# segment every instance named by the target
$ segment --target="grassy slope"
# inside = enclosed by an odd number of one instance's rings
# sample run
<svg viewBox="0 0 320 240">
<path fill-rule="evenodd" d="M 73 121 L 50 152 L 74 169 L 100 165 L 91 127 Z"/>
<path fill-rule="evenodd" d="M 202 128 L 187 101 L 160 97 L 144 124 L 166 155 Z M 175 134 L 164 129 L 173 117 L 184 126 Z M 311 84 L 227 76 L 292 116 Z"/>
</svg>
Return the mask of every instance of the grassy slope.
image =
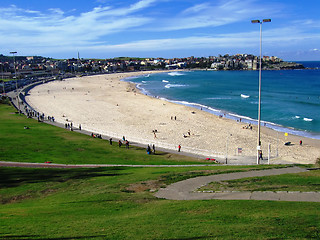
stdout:
<svg viewBox="0 0 320 240">
<path fill-rule="evenodd" d="M 222 201 L 218 200 L 200 201 L 176 201 L 156 199 L 148 189 L 151 180 L 165 178 L 166 175 L 177 174 L 196 169 L 174 168 L 134 168 L 66 169 L 25 169 L 1 168 L 1 189 L 0 193 L 2 197 L 0 235 L 6 238 L 14 235 L 21 239 L 62 239 L 104 239 L 200 239 L 215 238 L 231 239 L 240 238 L 251 239 L 290 238 L 300 239 L 304 238 L 319 237 L 320 222 L 319 215 L 319 203 L 280 202 L 264 201 Z M 153 181 L 151 186 L 160 186 L 161 181 L 157 184 Z M 239 170 L 244 167 L 234 167 Z M 142 187 L 148 185 L 146 189 Z"/>
<path fill-rule="evenodd" d="M 241 238 L 246 239 L 307 239 L 320 237 L 319 203 L 256 201 L 223 201 L 219 200 L 199 201 L 176 201 L 156 199 L 148 189 L 156 189 L 166 183 L 176 181 L 199 171 L 230 171 L 247 170 L 250 166 L 214 166 L 216 167 L 186 168 L 108 168 L 86 169 L 38 169 L 0 168 L 0 239 L 212 239 L 216 238 L 229 239 Z M 36 147 L 40 150 L 32 156 L 38 161 L 51 160 L 54 154 L 57 163 L 61 157 L 63 163 L 104 161 L 113 162 L 117 160 L 122 162 L 126 156 L 136 163 L 144 162 L 145 152 L 138 156 L 139 150 L 126 151 L 117 147 L 106 150 L 108 145 L 103 141 L 84 136 L 30 121 L 26 124 L 32 129 L 39 129 L 36 138 L 31 140 L 29 133 L 22 128 L 28 120 L 13 115 L 3 114 L 3 108 L 0 115 L 1 151 L 17 151 L 8 160 L 28 160 L 33 148 L 30 144 L 16 148 L 10 145 L 25 144 L 12 138 L 25 134 L 28 143 L 41 139 Z M 82 148 L 86 147 L 85 151 L 70 151 L 74 156 L 65 157 L 68 152 L 56 153 L 56 151 L 68 151 L 63 148 L 78 148 L 81 137 L 84 137 Z M 165 155 L 149 159 L 149 163 L 168 161 Z M 5 128 L 6 123 L 10 129 L 4 139 L 2 132 Z M 62 144 L 52 144 L 52 138 L 57 138 Z M 86 152 L 87 159 L 76 159 L 82 157 L 83 152 Z M 108 155 L 101 160 L 94 159 L 103 156 L 107 151 Z M 50 150 L 53 146 L 55 150 Z"/>
</svg>

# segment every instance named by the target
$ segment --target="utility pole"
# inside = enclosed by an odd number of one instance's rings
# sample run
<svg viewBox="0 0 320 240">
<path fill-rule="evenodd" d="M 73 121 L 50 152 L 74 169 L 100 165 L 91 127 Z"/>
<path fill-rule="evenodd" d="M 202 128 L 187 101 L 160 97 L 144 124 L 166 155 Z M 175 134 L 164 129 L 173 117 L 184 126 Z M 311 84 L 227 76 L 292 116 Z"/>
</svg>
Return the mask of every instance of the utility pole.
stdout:
<svg viewBox="0 0 320 240">
<path fill-rule="evenodd" d="M 13 55 L 14 63 L 14 67 L 15 75 L 16 85 L 17 99 L 18 107 L 19 115 L 21 114 L 20 109 L 19 93 L 18 90 L 18 82 L 16 70 L 16 66 L 15 55 L 17 53 L 16 51 L 13 51 L 9 53 Z"/>
</svg>

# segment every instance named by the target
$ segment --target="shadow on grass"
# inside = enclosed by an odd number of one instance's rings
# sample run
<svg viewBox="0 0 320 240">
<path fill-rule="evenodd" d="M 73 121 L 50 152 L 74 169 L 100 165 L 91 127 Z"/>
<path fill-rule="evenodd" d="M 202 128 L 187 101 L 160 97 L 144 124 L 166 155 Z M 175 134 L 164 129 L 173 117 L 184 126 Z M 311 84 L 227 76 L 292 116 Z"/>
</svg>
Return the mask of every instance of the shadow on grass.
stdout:
<svg viewBox="0 0 320 240">
<path fill-rule="evenodd" d="M 201 236 L 197 237 L 192 237 L 180 238 L 176 238 L 164 239 L 167 240 L 178 240 L 176 239 L 181 240 L 190 240 L 205 239 L 211 239 L 214 237 L 210 236 Z"/>
<path fill-rule="evenodd" d="M 26 183 L 52 182 L 65 182 L 69 180 L 76 179 L 87 179 L 95 177 L 117 176 L 124 175 L 128 175 L 128 173 L 122 173 L 118 172 L 125 168 L 108 168 L 78 169 L 37 169 L 15 168 L 8 168 L 4 167 L 0 169 L 0 188 L 7 188 L 16 187 Z"/>
<path fill-rule="evenodd" d="M 40 237 L 41 236 L 35 235 L 3 235 L 5 236 L 0 236 L 0 239 L 8 239 L 17 240 L 32 239 Z"/>
<path fill-rule="evenodd" d="M 108 236 L 104 235 L 88 236 L 70 237 L 65 237 L 49 238 L 37 235 L 11 235 L 9 236 L 0 236 L 0 239 L 18 240 L 25 240 L 36 239 L 53 240 L 63 240 L 80 239 L 90 239 L 101 238 L 105 238 Z"/>
</svg>

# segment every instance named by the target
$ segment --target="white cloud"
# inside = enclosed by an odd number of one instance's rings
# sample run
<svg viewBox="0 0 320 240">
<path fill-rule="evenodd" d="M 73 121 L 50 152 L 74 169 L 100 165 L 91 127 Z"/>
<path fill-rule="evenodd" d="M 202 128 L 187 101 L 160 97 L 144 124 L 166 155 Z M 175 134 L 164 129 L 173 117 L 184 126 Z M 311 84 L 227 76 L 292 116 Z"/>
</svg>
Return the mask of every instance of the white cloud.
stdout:
<svg viewBox="0 0 320 240">
<path fill-rule="evenodd" d="M 177 10 L 175 14 L 167 14 L 161 7 L 159 3 L 167 3 L 165 9 L 169 9 L 177 1 L 171 0 L 141 0 L 124 7 L 115 7 L 107 4 L 111 1 L 98 0 L 106 4 L 76 15 L 75 11 L 64 11 L 59 8 L 51 8 L 43 12 L 27 9 L 21 9 L 14 5 L 6 8 L 0 8 L 0 34 L 5 37 L 0 38 L 0 44 L 5 54 L 13 49 L 30 54 L 38 54 L 77 51 L 89 51 L 93 54 L 104 52 L 124 52 L 140 51 L 144 52 L 158 50 L 167 51 L 197 49 L 235 49 L 256 49 L 259 45 L 259 29 L 257 25 L 254 32 L 240 30 L 239 24 L 248 23 L 246 29 L 250 29 L 250 20 L 258 16 L 274 16 L 284 9 L 262 4 L 255 0 L 187 1 L 184 6 L 188 7 L 178 9 L 175 5 L 171 8 Z M 319 30 L 320 22 L 312 19 L 302 19 L 298 21 L 287 23 L 282 28 L 279 24 L 269 25 L 263 30 L 263 39 L 265 46 L 288 48 L 292 46 L 304 46 L 311 38 L 314 44 L 310 45 L 318 51 L 320 38 Z M 124 37 L 113 41 L 109 40 L 117 33 L 123 33 Z M 218 26 L 226 26 L 223 30 L 226 34 L 216 31 Z M 136 40 L 130 39 L 128 32 L 136 33 Z M 317 29 L 311 33 L 310 29 Z M 124 43 L 119 44 L 120 40 Z"/>
<path fill-rule="evenodd" d="M 186 9 L 180 13 L 166 21 L 164 21 L 162 27 L 161 25 L 159 29 L 163 31 L 178 30 L 200 28 L 211 27 L 215 27 L 229 24 L 243 21 L 251 17 L 262 15 L 274 14 L 281 9 L 275 10 L 274 8 L 257 4 L 256 4 L 251 0 L 237 0 L 221 1 L 215 2 L 207 2 L 195 5 Z"/>
<path fill-rule="evenodd" d="M 154 3 L 158 1 L 156 0 L 140 0 L 140 1 L 136 3 L 131 5 L 130 8 L 131 11 L 134 11 L 146 8 L 150 6 Z"/>
<path fill-rule="evenodd" d="M 147 7 L 155 1 L 145 0 L 132 5 L 127 8 L 113 9 L 110 7 L 97 7 L 90 11 L 82 13 L 78 16 L 72 15 L 66 16 L 62 10 L 57 8 L 48 9 L 48 13 L 44 13 L 37 11 L 26 10 L 18 8 L 14 5 L 8 8 L 0 8 L 0 26 L 1 24 L 0 34 L 7 37 L 0 39 L 1 46 L 10 46 L 10 48 L 17 48 L 13 46 L 27 46 L 32 49 L 41 46 L 51 48 L 64 45 L 67 46 L 90 46 L 97 43 L 101 37 L 110 34 L 127 30 L 131 28 L 143 25 L 151 20 L 145 17 L 140 17 L 129 14 Z"/>
<path fill-rule="evenodd" d="M 90 47 L 91 51 L 97 51 L 99 50 L 109 52 L 130 52 L 134 51 L 137 52 L 141 51 L 146 52 L 151 52 L 157 50 L 167 51 L 189 49 L 206 49 L 209 51 L 214 49 L 218 49 L 226 51 L 230 49 L 241 49 L 246 51 L 259 50 L 259 31 L 250 32 L 246 32 L 210 35 L 204 36 L 195 36 L 180 38 L 170 38 L 134 41 L 129 42 L 122 44 L 113 44 L 105 45 L 103 44 Z M 320 41 L 320 35 L 316 33 L 305 33 L 295 27 L 287 27 L 283 28 L 280 28 L 264 31 L 263 36 L 263 43 L 265 48 L 274 48 L 285 49 L 294 46 L 298 46 L 307 39 L 312 39 L 315 41 Z M 314 51 L 319 51 L 318 49 L 314 49 Z"/>
</svg>

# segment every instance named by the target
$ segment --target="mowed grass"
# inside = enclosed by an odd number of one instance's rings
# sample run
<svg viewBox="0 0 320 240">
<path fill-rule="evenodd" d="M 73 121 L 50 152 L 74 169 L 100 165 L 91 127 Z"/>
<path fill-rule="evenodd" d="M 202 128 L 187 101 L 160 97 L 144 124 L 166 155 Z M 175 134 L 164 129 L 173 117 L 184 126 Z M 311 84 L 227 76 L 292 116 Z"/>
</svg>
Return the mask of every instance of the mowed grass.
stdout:
<svg viewBox="0 0 320 240">
<path fill-rule="evenodd" d="M 224 201 L 220 200 L 186 201 L 177 201 L 158 199 L 153 196 L 153 191 L 164 184 L 167 177 L 175 175 L 179 176 L 194 171 L 215 171 L 246 170 L 248 167 L 226 167 L 220 166 L 213 169 L 209 167 L 193 168 L 124 168 L 68 169 L 38 169 L 0 168 L 1 174 L 1 181 L 0 238 L 7 239 L 216 239 L 304 239 L 319 238 L 320 221 L 319 216 L 320 203 L 261 201 Z"/>
<path fill-rule="evenodd" d="M 264 166 L 222 166 L 214 165 L 207 167 L 149 168 L 137 168 L 119 167 L 84 169 L 60 169 L 0 168 L 0 239 L 313 239 L 320 239 L 320 203 L 261 201 L 228 201 L 216 200 L 178 201 L 158 199 L 152 195 L 154 191 L 171 183 L 196 176 L 267 168 Z M 107 142 L 42 124 L 11 113 L 13 109 L 0 104 L 1 160 L 41 162 L 48 160 L 61 163 L 144 163 L 153 164 L 198 162 L 193 159 L 183 159 L 179 156 L 157 155 L 146 155 L 144 150 L 134 149 L 127 150 L 109 146 Z M 282 182 L 301 177 L 301 174 L 283 175 Z M 317 183 L 319 176 L 315 176 L 308 182 Z M 34 130 L 34 138 L 29 135 L 28 130 Z M 23 125 L 28 125 L 30 129 L 24 130 Z M 16 144 L 25 144 L 26 146 L 15 147 Z M 12 131 L 5 130 L 5 123 Z M 79 147 L 86 150 L 73 151 Z M 58 144 L 51 141 L 58 138 Z M 38 151 L 29 157 L 36 148 Z M 34 147 L 30 142 L 38 143 Z"/>
<path fill-rule="evenodd" d="M 0 161 L 32 162 L 41 163 L 48 161 L 55 163 L 74 164 L 168 164 L 200 164 L 202 163 L 211 164 L 203 159 L 199 160 L 184 156 L 159 152 L 155 155 L 147 155 L 145 149 L 132 146 L 128 149 L 125 149 L 124 144 L 120 149 L 115 142 L 111 147 L 108 141 L 90 137 L 77 132 L 71 132 L 67 130 L 49 125 L 44 123 L 40 123 L 35 120 L 26 118 L 24 115 L 19 116 L 12 107 L 8 105 L 0 104 Z M 24 125 L 30 128 L 24 130 Z"/>
</svg>

